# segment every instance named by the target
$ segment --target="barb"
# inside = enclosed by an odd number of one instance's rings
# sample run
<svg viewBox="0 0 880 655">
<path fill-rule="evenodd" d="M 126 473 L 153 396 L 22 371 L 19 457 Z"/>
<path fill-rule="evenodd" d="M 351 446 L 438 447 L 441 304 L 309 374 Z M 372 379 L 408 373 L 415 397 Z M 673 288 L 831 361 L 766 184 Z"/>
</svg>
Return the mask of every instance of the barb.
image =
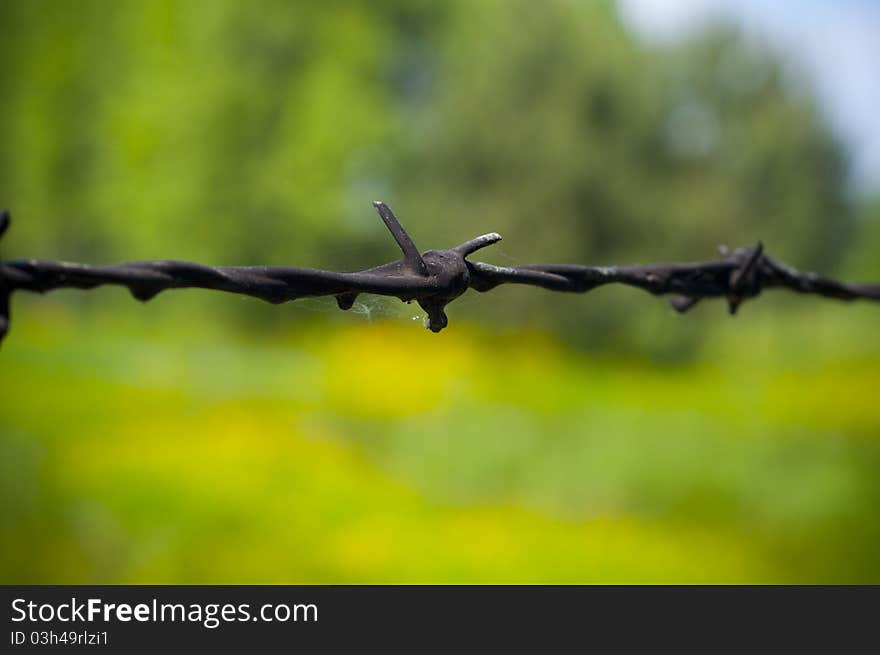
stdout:
<svg viewBox="0 0 880 655">
<path fill-rule="evenodd" d="M 10 296 L 20 290 L 43 293 L 61 288 L 91 289 L 105 284 L 125 286 L 136 299 L 146 301 L 167 289 L 200 288 L 252 296 L 275 304 L 308 297 L 334 296 L 340 309 L 351 309 L 359 294 L 368 293 L 396 297 L 405 302 L 415 301 L 428 313 L 427 327 L 436 333 L 448 325 L 445 306 L 470 288 L 484 293 L 502 284 L 523 284 L 555 291 L 583 293 L 607 284 L 616 283 L 639 288 L 655 295 L 671 295 L 670 303 L 676 311 L 684 314 L 704 298 L 725 297 L 732 315 L 744 300 L 756 297 L 765 289 L 780 288 L 842 300 L 868 299 L 880 301 L 880 284 L 850 284 L 793 269 L 766 256 L 762 244 L 729 252 L 723 248 L 721 259 L 705 262 L 602 267 L 551 264 L 504 267 L 466 260 L 469 255 L 502 239 L 497 233 L 486 234 L 447 250 L 430 250 L 420 253 L 388 205 L 378 201 L 373 204 L 403 253 L 403 259 L 357 272 L 338 272 L 307 268 L 272 266 L 239 266 L 211 267 L 191 262 L 168 260 L 136 262 L 99 267 L 64 262 L 33 260 L 0 261 L 0 341 L 8 331 Z M 9 212 L 0 212 L 0 238 L 10 224 Z"/>
</svg>

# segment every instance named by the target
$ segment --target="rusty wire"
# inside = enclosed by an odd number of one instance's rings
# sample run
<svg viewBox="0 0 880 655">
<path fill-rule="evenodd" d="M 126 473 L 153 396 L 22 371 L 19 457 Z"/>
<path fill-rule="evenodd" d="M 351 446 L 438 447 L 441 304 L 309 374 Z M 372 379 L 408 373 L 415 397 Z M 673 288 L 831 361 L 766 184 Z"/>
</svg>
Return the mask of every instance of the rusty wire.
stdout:
<svg viewBox="0 0 880 655">
<path fill-rule="evenodd" d="M 722 249 L 721 258 L 714 261 L 633 266 L 531 265 L 507 267 L 468 261 L 467 256 L 502 239 L 497 233 L 485 234 L 448 250 L 428 250 L 421 254 L 389 207 L 379 201 L 372 203 L 402 251 L 403 259 L 358 272 L 339 272 L 305 268 L 273 266 L 211 267 L 191 262 L 168 260 L 136 262 L 99 267 L 63 262 L 35 260 L 0 261 L 0 341 L 8 331 L 10 295 L 19 290 L 43 293 L 60 288 L 89 289 L 107 284 L 125 286 L 137 300 L 147 301 L 166 289 L 201 288 L 253 296 L 275 304 L 308 297 L 334 296 L 340 309 L 350 309 L 361 292 L 396 297 L 405 302 L 417 301 L 427 314 L 426 326 L 435 333 L 448 325 L 445 306 L 470 288 L 486 293 L 500 284 L 525 284 L 555 291 L 582 293 L 613 282 L 639 288 L 655 295 L 671 295 L 670 303 L 677 312 L 684 313 L 704 298 L 725 297 L 732 315 L 744 300 L 758 296 L 764 289 L 779 288 L 843 300 L 865 299 L 880 300 L 880 284 L 848 284 L 812 273 L 801 272 L 764 255 L 762 244 L 730 251 Z M 0 238 L 10 224 L 9 212 L 0 213 Z"/>
</svg>

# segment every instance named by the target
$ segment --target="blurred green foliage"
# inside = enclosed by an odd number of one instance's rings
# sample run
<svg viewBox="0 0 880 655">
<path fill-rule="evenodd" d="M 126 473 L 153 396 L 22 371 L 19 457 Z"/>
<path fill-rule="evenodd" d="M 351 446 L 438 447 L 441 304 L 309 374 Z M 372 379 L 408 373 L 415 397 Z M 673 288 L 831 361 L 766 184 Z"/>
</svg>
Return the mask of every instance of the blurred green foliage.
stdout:
<svg viewBox="0 0 880 655">
<path fill-rule="evenodd" d="M 14 211 L 28 222 L 16 228 L 16 243 L 30 252 L 103 259 L 125 257 L 186 257 L 226 261 L 323 263 L 322 245 L 351 243 L 381 231 L 368 212 L 374 182 L 387 176 L 391 162 L 383 147 L 393 143 L 398 118 L 394 100 L 393 71 L 401 32 L 416 34 L 437 9 L 418 2 L 264 2 L 251 6 L 230 0 L 202 3 L 85 0 L 81 2 L 11 2 L 0 6 L 0 24 L 3 30 L 1 195 L 14 200 Z"/>
<path fill-rule="evenodd" d="M 85 316 L 28 298 L 0 367 L 0 453 L 4 538 L 0 543 L 0 576 L 4 582 L 209 582 L 880 582 L 880 477 L 880 410 L 874 394 L 880 380 L 880 354 L 873 307 L 854 308 L 852 318 L 827 305 L 779 320 L 775 312 L 758 310 L 747 322 L 721 321 L 716 338 L 695 363 L 673 367 L 639 359 L 576 355 L 542 333 L 473 330 L 461 325 L 438 336 L 404 323 L 290 329 L 268 338 L 244 339 L 225 325 L 186 319 L 187 299 L 178 295 L 158 316 L 146 310 L 113 317 L 100 310 Z"/>
<path fill-rule="evenodd" d="M 48 1 L 4 3 L 0 10 L 3 64 L 0 81 L 0 191 L 18 218 L 7 246 L 28 255 L 97 261 L 178 257 L 216 263 L 283 263 L 352 270 L 386 261 L 396 253 L 367 202 L 379 197 L 392 203 L 422 248 L 443 247 L 490 230 L 500 231 L 507 241 L 484 256 L 502 263 L 540 261 L 608 263 L 712 257 L 717 244 L 746 245 L 762 238 L 773 253 L 799 266 L 834 270 L 852 242 L 858 226 L 846 195 L 844 158 L 808 96 L 763 49 L 721 29 L 677 48 L 648 49 L 622 29 L 611 2 L 335 2 L 195 3 L 86 0 L 78 4 Z M 518 322 L 555 330 L 579 346 L 651 349 L 662 357 L 686 358 L 706 329 L 699 315 L 676 334 L 645 340 L 630 320 L 631 298 L 603 290 L 561 315 L 550 295 L 500 290 L 488 304 L 460 305 L 463 317 Z M 278 320 L 276 312 L 260 307 L 247 318 L 252 325 Z"/>
<path fill-rule="evenodd" d="M 500 288 L 488 296 L 467 295 L 450 307 L 450 330 L 433 336 L 411 321 L 414 309 L 367 297 L 345 316 L 323 300 L 278 307 L 216 294 L 180 291 L 139 307 L 119 289 L 15 299 L 13 329 L 0 354 L 0 582 L 629 582 L 633 581 L 880 582 L 878 363 L 877 309 L 768 294 L 731 322 L 711 303 L 680 320 L 661 302 L 618 288 L 571 298 L 532 289 Z M 740 245 L 763 239 L 770 252 L 798 266 L 880 280 L 880 205 L 847 196 L 845 159 L 809 95 L 767 51 L 722 28 L 675 47 L 647 48 L 622 29 L 611 2 L 435 1 L 213 2 L 12 0 L 0 4 L 0 201 L 14 212 L 1 255 L 104 262 L 152 257 L 358 269 L 399 256 L 368 202 L 378 197 L 391 203 L 421 248 L 445 247 L 494 229 L 506 238 L 483 255 L 495 263 L 559 262 L 610 263 L 711 257 L 718 242 Z"/>
<path fill-rule="evenodd" d="M 449 32 L 443 80 L 425 111 L 430 118 L 412 162 L 402 170 L 400 187 L 408 213 L 425 215 L 436 240 L 449 230 L 468 232 L 480 225 L 495 227 L 506 237 L 505 252 L 517 262 L 539 261 L 611 263 L 712 258 L 719 243 L 745 245 L 763 239 L 774 254 L 799 265 L 832 269 L 853 235 L 853 215 L 845 197 L 843 156 L 808 98 L 783 77 L 779 65 L 765 52 L 722 30 L 668 52 L 647 50 L 632 40 L 601 4 L 502 2 L 487 5 L 487 15 L 465 13 Z M 625 331 L 632 300 L 622 295 L 577 304 L 561 321 L 544 294 L 532 294 L 513 303 L 493 303 L 481 316 L 531 313 L 544 327 L 556 327 L 583 344 L 583 325 L 591 325 L 593 343 L 602 329 L 611 334 Z"/>
</svg>

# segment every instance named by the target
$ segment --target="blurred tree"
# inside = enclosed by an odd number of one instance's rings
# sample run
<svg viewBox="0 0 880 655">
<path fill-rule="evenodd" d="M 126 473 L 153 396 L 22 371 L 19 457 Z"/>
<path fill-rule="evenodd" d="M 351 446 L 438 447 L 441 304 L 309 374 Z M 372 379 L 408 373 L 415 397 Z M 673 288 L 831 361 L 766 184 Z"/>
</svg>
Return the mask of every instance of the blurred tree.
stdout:
<svg viewBox="0 0 880 655">
<path fill-rule="evenodd" d="M 462 3 L 444 50 L 443 73 L 431 102 L 424 103 L 418 122 L 420 137 L 397 181 L 408 213 L 420 212 L 435 243 L 495 228 L 506 237 L 502 251 L 518 262 L 542 261 L 607 263 L 712 257 L 719 243 L 748 244 L 762 238 L 776 253 L 799 265 L 832 268 L 853 231 L 851 214 L 845 199 L 843 158 L 809 97 L 792 84 L 773 57 L 722 29 L 674 49 L 651 50 L 634 41 L 621 26 L 610 3 L 528 2 Z M 549 300 L 555 309 L 545 311 L 547 295 L 518 293 L 513 304 L 476 310 L 483 315 L 513 313 L 580 334 L 589 326 L 592 340 L 604 324 L 608 338 L 642 328 L 623 317 L 632 311 L 631 298 L 602 291 L 588 301 L 575 302 L 560 312 L 558 296 Z M 689 326 L 677 338 L 688 338 Z"/>
<path fill-rule="evenodd" d="M 385 260 L 395 252 L 366 202 L 377 197 L 391 202 L 422 247 L 442 247 L 494 228 L 508 239 L 485 256 L 524 262 L 542 261 L 608 263 L 712 256 L 717 243 L 748 244 L 760 238 L 792 263 L 832 270 L 854 227 L 845 197 L 842 157 L 808 96 L 791 83 L 773 57 L 722 30 L 678 48 L 648 49 L 625 32 L 610 0 L 591 2 L 496 0 L 444 3 L 421 0 L 244 3 L 222 0 L 209 3 L 33 0 L 0 3 L 0 196 L 18 218 L 6 251 L 93 261 L 170 257 L 229 263 L 291 263 L 352 269 Z M 485 310 L 474 302 L 472 316 L 512 316 L 596 339 L 657 330 L 659 312 L 639 304 L 640 321 L 626 320 L 633 306 L 625 293 L 603 291 L 573 303 L 538 293 L 505 288 Z M 691 342 L 699 321 L 673 331 L 680 346 Z"/>
<path fill-rule="evenodd" d="M 399 46 L 423 33 L 443 9 L 425 2 L 291 2 L 272 0 L 254 5 L 227 0 L 206 3 L 123 0 L 112 5 L 94 0 L 75 3 L 41 0 L 0 5 L 3 56 L 0 113 L 0 194 L 21 220 L 12 235 L 28 254 L 95 258 L 186 257 L 212 261 L 328 263 L 321 252 L 325 246 L 384 238 L 379 221 L 369 220 L 369 202 L 393 162 L 377 145 L 391 143 L 398 122 L 392 101 Z"/>
</svg>

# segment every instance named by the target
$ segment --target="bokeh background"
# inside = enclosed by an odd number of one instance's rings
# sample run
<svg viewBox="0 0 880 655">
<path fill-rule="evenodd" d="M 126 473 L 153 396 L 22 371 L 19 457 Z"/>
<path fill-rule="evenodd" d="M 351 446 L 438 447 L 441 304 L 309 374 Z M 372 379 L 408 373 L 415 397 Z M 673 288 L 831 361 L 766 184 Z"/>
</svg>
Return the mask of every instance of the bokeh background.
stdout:
<svg viewBox="0 0 880 655">
<path fill-rule="evenodd" d="M 729 320 L 721 303 L 705 303 L 683 318 L 658 299 L 620 287 L 571 297 L 522 287 L 466 296 L 449 306 L 450 327 L 438 336 L 423 330 L 417 307 L 365 296 L 349 314 L 320 299 L 273 307 L 255 300 L 197 291 L 169 292 L 142 306 L 120 289 L 14 297 L 12 330 L 0 352 L 0 582 L 11 583 L 677 582 L 880 582 L 880 309 L 770 293 Z M 379 197 L 391 204 L 421 248 L 446 247 L 495 229 L 506 238 L 479 258 L 501 265 L 546 261 L 601 264 L 712 258 L 718 244 L 748 245 L 762 238 L 771 253 L 797 266 L 857 279 L 880 280 L 880 171 L 870 131 L 856 120 L 871 103 L 871 43 L 880 43 L 880 14 L 870 2 L 779 2 L 766 12 L 754 2 L 403 0 L 214 2 L 13 0 L 0 3 L 0 202 L 14 212 L 0 255 L 100 263 L 153 258 L 189 259 L 215 264 L 288 264 L 354 270 L 394 259 L 399 253 L 368 202 Z"/>
</svg>

